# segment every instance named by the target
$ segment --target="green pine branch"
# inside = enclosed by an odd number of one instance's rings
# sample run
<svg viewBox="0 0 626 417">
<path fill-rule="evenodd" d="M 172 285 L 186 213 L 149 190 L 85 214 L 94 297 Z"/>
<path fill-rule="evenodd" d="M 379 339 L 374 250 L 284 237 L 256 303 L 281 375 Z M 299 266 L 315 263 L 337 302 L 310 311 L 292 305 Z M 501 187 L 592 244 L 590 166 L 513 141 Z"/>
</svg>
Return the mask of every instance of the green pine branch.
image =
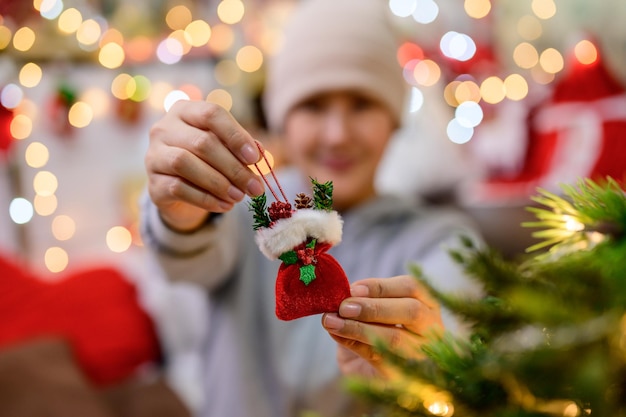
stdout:
<svg viewBox="0 0 626 417">
<path fill-rule="evenodd" d="M 328 181 L 324 183 L 321 183 L 312 178 L 311 179 L 314 197 L 314 208 L 320 210 L 324 210 L 328 211 L 332 210 L 333 200 L 333 185 L 332 181 Z"/>
<path fill-rule="evenodd" d="M 256 230 L 263 228 L 269 227 L 271 223 L 271 220 L 267 212 L 267 198 L 265 194 L 262 194 L 258 196 L 252 197 L 249 203 L 249 211 L 253 212 L 253 229 Z"/>
</svg>

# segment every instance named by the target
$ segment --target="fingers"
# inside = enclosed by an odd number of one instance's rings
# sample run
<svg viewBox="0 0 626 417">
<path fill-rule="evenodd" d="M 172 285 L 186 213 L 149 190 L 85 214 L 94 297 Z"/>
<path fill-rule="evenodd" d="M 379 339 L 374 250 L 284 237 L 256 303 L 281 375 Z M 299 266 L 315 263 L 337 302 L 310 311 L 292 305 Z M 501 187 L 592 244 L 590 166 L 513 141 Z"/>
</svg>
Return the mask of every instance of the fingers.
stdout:
<svg viewBox="0 0 626 417">
<path fill-rule="evenodd" d="M 155 124 L 150 132 L 150 145 L 145 158 L 145 163 L 150 179 L 150 194 L 159 208 L 170 206 L 178 200 L 211 212 L 221 212 L 229 210 L 235 203 L 242 200 L 246 194 L 253 196 L 263 193 L 264 187 L 261 179 L 249 169 L 248 165 L 257 162 L 261 155 L 256 141 L 236 121 L 229 112 L 217 105 L 205 102 L 178 101 L 170 110 L 165 117 Z"/>
<path fill-rule="evenodd" d="M 379 298 L 388 298 L 411 297 L 415 298 L 432 308 L 437 307 L 438 303 L 433 299 L 415 277 L 408 275 L 403 275 L 399 276 L 386 278 L 369 278 L 354 282 L 351 287 L 352 296 Z"/>
<path fill-rule="evenodd" d="M 402 327 L 373 324 L 339 317 L 336 313 L 326 313 L 323 317 L 323 325 L 333 338 L 345 346 L 361 356 L 361 357 L 374 365 L 379 358 L 376 353 L 374 346 L 377 342 L 382 343 L 386 347 L 395 352 L 406 357 L 418 357 L 421 353 L 418 348 L 426 341 L 426 338 L 408 331 Z"/>
</svg>

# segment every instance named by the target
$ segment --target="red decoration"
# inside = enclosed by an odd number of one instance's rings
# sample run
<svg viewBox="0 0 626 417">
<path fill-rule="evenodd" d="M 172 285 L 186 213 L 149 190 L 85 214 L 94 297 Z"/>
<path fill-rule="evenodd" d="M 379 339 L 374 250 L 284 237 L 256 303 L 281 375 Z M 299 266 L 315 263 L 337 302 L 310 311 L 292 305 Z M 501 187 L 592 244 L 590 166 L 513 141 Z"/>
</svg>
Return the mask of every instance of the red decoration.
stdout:
<svg viewBox="0 0 626 417">
<path fill-rule="evenodd" d="M 14 142 L 14 139 L 11 133 L 10 128 L 11 123 L 13 119 L 13 111 L 5 108 L 4 106 L 0 105 L 0 153 L 8 154 Z"/>
<path fill-rule="evenodd" d="M 344 299 L 350 296 L 350 288 L 345 272 L 335 258 L 325 252 L 332 246 L 327 243 L 321 243 L 312 248 L 307 248 L 304 243 L 295 249 L 298 258 L 298 262 L 290 264 L 283 262 L 279 268 L 276 283 L 276 316 L 282 320 L 291 320 L 306 316 L 328 312 L 336 312 Z M 314 266 L 314 278 L 307 284 L 302 278 L 302 266 Z"/>
<path fill-rule="evenodd" d="M 135 287 L 116 270 L 108 267 L 95 268 L 69 274 L 57 283 L 49 283 L 39 280 L 26 269 L 0 256 L 0 349 L 39 338 L 52 336 L 64 338 L 70 345 L 78 364 L 92 382 L 100 386 L 106 386 L 125 380 L 143 364 L 157 362 L 160 357 L 159 342 L 151 319 L 138 303 L 138 297 Z"/>
</svg>

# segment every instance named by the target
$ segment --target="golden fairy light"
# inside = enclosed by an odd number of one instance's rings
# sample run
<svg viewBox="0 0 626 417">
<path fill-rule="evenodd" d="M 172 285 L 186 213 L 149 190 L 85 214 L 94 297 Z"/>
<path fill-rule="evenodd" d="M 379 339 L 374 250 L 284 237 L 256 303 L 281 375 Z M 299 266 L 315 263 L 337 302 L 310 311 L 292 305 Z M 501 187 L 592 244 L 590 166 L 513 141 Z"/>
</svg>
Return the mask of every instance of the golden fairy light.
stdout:
<svg viewBox="0 0 626 417">
<path fill-rule="evenodd" d="M 78 128 L 83 128 L 89 125 L 93 119 L 94 114 L 92 109 L 86 102 L 78 101 L 72 105 L 69 111 L 68 115 L 68 119 L 71 125 Z"/>
<path fill-rule="evenodd" d="M 504 81 L 505 92 L 506 96 L 509 100 L 518 101 L 524 99 L 528 94 L 529 88 L 525 78 L 519 74 L 510 74 Z"/>
<path fill-rule="evenodd" d="M 554 48 L 548 48 L 542 52 L 539 58 L 539 63 L 545 72 L 551 74 L 555 74 L 561 71 L 564 67 L 564 60 L 560 52 Z"/>
<path fill-rule="evenodd" d="M 482 82 L 480 87 L 481 95 L 484 101 L 491 104 L 495 104 L 500 102 L 506 97 L 506 92 L 503 80 L 496 76 L 491 76 L 486 79 Z"/>
<path fill-rule="evenodd" d="M 11 42 L 12 34 L 11 30 L 6 26 L 0 24 L 0 50 L 2 50 L 6 48 L 10 43 Z"/>
<path fill-rule="evenodd" d="M 121 100 L 125 100 L 129 98 L 134 92 L 134 81 L 133 77 L 126 73 L 122 73 L 115 77 L 111 85 L 111 92 L 113 96 Z M 133 89 L 129 88 L 129 84 L 133 84 Z"/>
<path fill-rule="evenodd" d="M 21 84 L 25 87 L 30 88 L 37 86 L 40 82 L 42 78 L 42 69 L 36 64 L 32 62 L 29 62 L 22 67 L 20 71 L 18 76 Z"/>
<path fill-rule="evenodd" d="M 132 236 L 130 232 L 127 228 L 120 226 L 117 226 L 110 228 L 106 235 L 106 243 L 109 249 L 114 252 L 119 253 L 124 252 L 129 249 L 132 243 Z"/>
<path fill-rule="evenodd" d="M 153 53 L 154 46 L 153 41 L 149 37 L 145 36 L 139 36 L 134 38 L 127 41 L 125 47 L 126 54 L 128 59 L 135 62 L 144 62 L 149 60 L 153 56 L 154 52 Z"/>
<path fill-rule="evenodd" d="M 176 30 L 167 37 L 176 41 L 180 46 L 180 50 L 177 45 L 175 50 L 170 50 L 171 54 L 185 55 L 191 51 L 192 45 L 190 42 L 190 36 L 183 30 Z"/>
<path fill-rule="evenodd" d="M 121 45 L 111 42 L 106 44 L 101 48 L 99 52 L 98 59 L 101 65 L 106 68 L 110 69 L 114 69 L 120 67 L 124 63 L 125 55 L 124 50 Z"/>
<path fill-rule="evenodd" d="M 556 13 L 556 5 L 553 0 L 532 0 L 531 6 L 533 13 L 539 18 L 545 20 L 552 18 Z"/>
<path fill-rule="evenodd" d="M 539 61 L 539 55 L 537 51 L 533 45 L 527 42 L 522 42 L 516 46 L 513 52 L 513 57 L 514 61 L 518 67 L 525 69 L 529 69 L 534 67 Z"/>
<path fill-rule="evenodd" d="M 486 17 L 489 13 L 491 9 L 491 0 L 464 0 L 464 9 L 468 16 L 476 19 L 480 19 Z"/>
<path fill-rule="evenodd" d="M 84 45 L 93 45 L 97 43 L 102 33 L 101 28 L 97 21 L 91 19 L 83 21 L 76 32 L 76 37 L 79 42 Z"/>
<path fill-rule="evenodd" d="M 247 166 L 257 175 L 267 175 L 271 172 L 274 165 L 274 157 L 269 151 L 265 150 L 264 153 L 264 157 L 256 165 L 254 164 Z"/>
<path fill-rule="evenodd" d="M 244 3 L 240 0 L 222 0 L 217 7 L 217 13 L 218 17 L 223 23 L 232 25 L 237 23 L 241 21 L 243 17 L 245 12 L 245 8 Z"/>
<path fill-rule="evenodd" d="M 58 200 L 54 194 L 44 196 L 36 194 L 33 200 L 33 205 L 36 213 L 41 216 L 48 216 L 54 213 L 58 206 Z"/>
<path fill-rule="evenodd" d="M 190 23 L 185 27 L 184 32 L 186 37 L 191 45 L 195 47 L 200 47 L 207 44 L 211 36 L 211 29 L 209 24 L 203 20 L 195 20 Z"/>
<path fill-rule="evenodd" d="M 33 45 L 36 39 L 35 32 L 31 28 L 27 27 L 22 27 L 17 30 L 13 36 L 13 45 L 15 49 L 19 51 L 24 52 L 28 51 Z"/>
<path fill-rule="evenodd" d="M 151 108 L 159 111 L 163 109 L 163 104 L 167 95 L 174 89 L 171 85 L 165 82 L 159 81 L 152 84 L 151 91 L 147 101 Z"/>
<path fill-rule="evenodd" d="M 13 118 L 10 124 L 10 131 L 13 138 L 20 140 L 28 138 L 32 134 L 33 125 L 32 121 L 27 115 L 23 114 L 16 114 Z"/>
<path fill-rule="evenodd" d="M 231 27 L 225 24 L 219 24 L 212 27 L 212 34 L 207 44 L 210 50 L 214 52 L 219 54 L 224 52 L 228 50 L 233 45 L 235 38 L 234 32 Z"/>
<path fill-rule="evenodd" d="M 80 27 L 83 21 L 83 18 L 81 12 L 75 8 L 69 8 L 62 12 L 58 19 L 57 24 L 59 29 L 62 33 L 69 34 L 75 33 Z"/>
<path fill-rule="evenodd" d="M 67 267 L 69 262 L 69 257 L 66 251 L 59 247 L 51 247 L 46 250 L 44 257 L 44 262 L 47 269 L 51 272 L 56 273 L 64 271 Z"/>
<path fill-rule="evenodd" d="M 66 215 L 57 215 L 53 220 L 51 224 L 51 228 L 53 236 L 60 241 L 65 241 L 70 239 L 74 236 L 76 229 L 76 225 L 74 220 L 70 217 Z"/>
<path fill-rule="evenodd" d="M 256 71 L 260 69 L 263 63 L 263 55 L 261 51 L 256 47 L 252 45 L 248 45 L 239 49 L 236 55 L 236 62 L 238 66 L 242 71 L 251 73 Z"/>
<path fill-rule="evenodd" d="M 80 96 L 80 100 L 88 104 L 92 109 L 94 118 L 104 117 L 108 114 L 110 107 L 110 97 L 105 90 L 95 87 L 91 87 L 82 92 Z"/>
<path fill-rule="evenodd" d="M 470 80 L 466 80 L 459 83 L 456 87 L 453 94 L 456 102 L 459 103 L 470 101 L 478 103 L 481 99 L 481 95 L 480 88 L 475 82 Z"/>
<path fill-rule="evenodd" d="M 415 66 L 413 70 L 413 75 L 416 82 L 421 85 L 426 86 L 431 86 L 436 84 L 439 80 L 441 76 L 441 69 L 434 61 L 427 59 L 418 62 Z"/>
<path fill-rule="evenodd" d="M 232 108 L 233 103 L 233 99 L 230 93 L 223 89 L 214 89 L 206 96 L 206 101 L 218 104 L 226 109 L 230 111 Z"/>
<path fill-rule="evenodd" d="M 40 171 L 34 176 L 33 183 L 33 188 L 36 194 L 43 196 L 48 196 L 53 195 L 56 191 L 58 187 L 58 181 L 55 175 L 48 171 Z"/>
<path fill-rule="evenodd" d="M 41 168 L 46 165 L 49 159 L 49 150 L 45 145 L 40 142 L 31 142 L 27 147 L 25 151 L 24 156 L 27 165 L 33 168 Z"/>
<path fill-rule="evenodd" d="M 540 84 L 545 85 L 549 84 L 555 80 L 555 74 L 546 72 L 541 65 L 535 65 L 530 71 L 531 76 L 534 82 Z"/>
<path fill-rule="evenodd" d="M 580 63 L 585 65 L 589 65 L 595 62 L 598 57 L 598 53 L 597 49 L 593 43 L 588 40 L 582 40 L 575 45 L 574 52 L 576 58 Z"/>
<path fill-rule="evenodd" d="M 170 9 L 166 15 L 165 19 L 166 23 L 170 29 L 175 30 L 183 30 L 186 26 L 190 24 L 192 20 L 192 14 L 188 7 L 183 5 L 179 5 Z"/>
</svg>

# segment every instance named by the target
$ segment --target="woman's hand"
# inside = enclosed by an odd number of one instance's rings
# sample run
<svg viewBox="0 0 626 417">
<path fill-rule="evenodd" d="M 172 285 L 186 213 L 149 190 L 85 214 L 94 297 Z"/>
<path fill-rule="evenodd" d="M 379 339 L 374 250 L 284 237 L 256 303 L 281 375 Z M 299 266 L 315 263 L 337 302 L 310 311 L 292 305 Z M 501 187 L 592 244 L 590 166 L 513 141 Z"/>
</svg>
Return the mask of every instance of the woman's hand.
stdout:
<svg viewBox="0 0 626 417">
<path fill-rule="evenodd" d="M 201 225 L 210 213 L 220 213 L 228 211 L 247 194 L 252 196 L 261 194 L 264 189 L 262 182 L 247 166 L 260 160 L 260 154 L 257 143 L 236 121 L 228 111 L 218 105 L 203 101 L 178 101 L 161 120 L 154 124 L 150 132 L 150 143 L 144 159 L 148 177 L 148 190 L 151 198 L 158 208 L 162 219 L 172 228 L 179 231 L 190 231 Z"/>
<path fill-rule="evenodd" d="M 333 339 L 339 344 L 337 357 L 341 371 L 344 375 L 385 376 L 389 375 L 378 353 L 373 345 L 378 341 L 406 358 L 419 357 L 419 348 L 427 339 L 431 332 L 442 332 L 443 325 L 439 306 L 413 276 L 405 275 L 388 278 L 369 278 L 354 283 L 351 287 L 352 296 L 343 301 L 338 313 L 328 313 L 323 316 L 322 323 Z"/>
</svg>

